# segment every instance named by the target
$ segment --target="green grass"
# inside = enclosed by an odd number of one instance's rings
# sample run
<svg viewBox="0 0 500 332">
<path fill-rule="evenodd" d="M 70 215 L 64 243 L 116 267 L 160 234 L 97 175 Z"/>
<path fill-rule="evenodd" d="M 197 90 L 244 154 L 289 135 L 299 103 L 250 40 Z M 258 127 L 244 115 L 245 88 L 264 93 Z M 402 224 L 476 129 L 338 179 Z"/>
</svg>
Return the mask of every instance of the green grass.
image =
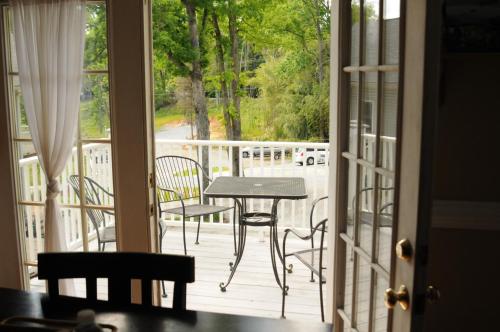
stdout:
<svg viewBox="0 0 500 332">
<path fill-rule="evenodd" d="M 184 112 L 183 111 L 178 109 L 164 107 L 155 112 L 155 130 L 159 130 L 162 127 L 173 122 L 183 121 L 185 118 Z"/>
<path fill-rule="evenodd" d="M 274 126 L 270 125 L 269 120 L 270 116 L 262 105 L 263 101 L 255 98 L 245 97 L 241 99 L 241 113 L 242 135 L 243 140 L 274 140 Z M 158 130 L 162 127 L 169 124 L 185 120 L 185 112 L 174 107 L 164 107 L 155 112 L 155 130 Z M 208 105 L 208 113 L 210 118 L 216 117 L 221 123 L 224 123 L 224 118 L 222 108 L 219 104 L 218 108 L 213 101 L 209 101 Z"/>
</svg>

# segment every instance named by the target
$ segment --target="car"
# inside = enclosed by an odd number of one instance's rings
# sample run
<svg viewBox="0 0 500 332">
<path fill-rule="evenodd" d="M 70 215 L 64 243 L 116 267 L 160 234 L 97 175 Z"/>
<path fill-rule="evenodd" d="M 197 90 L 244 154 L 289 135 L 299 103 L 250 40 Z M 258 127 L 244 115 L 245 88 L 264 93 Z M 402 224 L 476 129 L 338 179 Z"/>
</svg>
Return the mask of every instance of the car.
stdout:
<svg viewBox="0 0 500 332">
<path fill-rule="evenodd" d="M 301 165 L 325 164 L 328 158 L 328 153 L 325 148 L 297 148 L 295 154 L 295 162 Z"/>
<path fill-rule="evenodd" d="M 266 157 L 270 157 L 271 155 L 271 147 L 260 147 L 257 146 L 253 147 L 246 147 L 241 150 L 242 156 L 244 158 L 249 158 L 251 154 L 254 158 L 256 157 L 260 157 L 261 151 L 263 152 L 265 158 Z M 279 148 L 273 148 L 273 156 L 275 160 L 277 160 L 281 158 L 282 150 Z"/>
</svg>

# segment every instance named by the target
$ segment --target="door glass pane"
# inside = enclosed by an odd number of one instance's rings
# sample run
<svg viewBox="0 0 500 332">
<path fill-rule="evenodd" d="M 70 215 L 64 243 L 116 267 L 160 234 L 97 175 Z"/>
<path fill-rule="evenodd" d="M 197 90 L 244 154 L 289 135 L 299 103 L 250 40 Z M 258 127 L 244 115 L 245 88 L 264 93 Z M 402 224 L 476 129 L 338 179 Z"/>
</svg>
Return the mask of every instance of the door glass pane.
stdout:
<svg viewBox="0 0 500 332">
<path fill-rule="evenodd" d="M 360 30 L 360 5 L 359 0 L 351 0 L 351 65 L 359 65 L 359 52 Z"/>
<path fill-rule="evenodd" d="M 383 46 L 383 64 L 399 64 L 399 34 L 400 0 L 386 0 L 384 3 L 383 28 L 384 29 Z"/>
<path fill-rule="evenodd" d="M 30 202 L 37 202 L 41 203 L 45 202 L 46 194 L 46 177 L 42 169 L 34 148 L 33 143 L 29 142 L 16 142 L 15 145 L 19 162 L 19 166 L 18 191 L 21 201 Z M 67 179 L 70 174 L 78 174 L 78 164 L 76 150 L 74 146 L 71 157 L 67 160 L 66 165 L 61 174 L 57 179 L 59 183 L 61 192 L 58 196 L 59 204 L 79 204 L 79 199 L 70 189 Z"/>
<path fill-rule="evenodd" d="M 357 155 L 358 130 L 358 114 L 359 92 L 359 73 L 355 72 L 350 74 L 349 107 L 349 152 Z"/>
<path fill-rule="evenodd" d="M 347 196 L 347 220 L 346 231 L 347 235 L 351 238 L 353 237 L 353 230 L 355 222 L 357 209 L 356 206 L 356 183 L 357 167 L 355 161 L 348 161 L 349 167 L 348 165 L 348 170 L 347 175 L 348 173 Z"/>
<path fill-rule="evenodd" d="M 25 238 L 24 244 L 25 242 L 26 262 L 33 263 L 37 261 L 37 254 L 44 251 L 44 218 L 45 210 L 43 206 L 33 206 L 27 205 L 19 207 L 20 211 L 19 218 L 21 225 L 21 229 L 23 229 Z"/>
<path fill-rule="evenodd" d="M 393 179 L 388 177 L 379 175 L 378 190 L 378 209 L 377 207 L 378 215 L 377 240 L 377 260 L 382 267 L 388 271 L 390 271 L 391 249 L 391 244 L 393 224 L 394 198 L 394 183 Z"/>
<path fill-rule="evenodd" d="M 374 288 L 375 287 L 374 295 L 375 294 L 373 306 L 374 307 L 373 318 L 373 332 L 383 332 L 387 331 L 388 315 L 388 310 L 385 306 L 384 301 L 384 293 L 387 288 L 389 288 L 389 281 L 376 273 Z"/>
<path fill-rule="evenodd" d="M 381 133 L 380 142 L 380 156 L 379 165 L 382 167 L 392 171 L 395 170 L 396 156 L 396 138 L 397 130 L 398 92 L 398 72 L 387 72 L 382 74 L 382 87 L 381 120 L 380 129 Z"/>
<path fill-rule="evenodd" d="M 378 72 L 368 72 L 363 75 L 362 103 L 361 120 L 361 154 L 362 158 L 371 162 L 375 162 L 376 144 L 377 112 L 377 101 L 378 85 L 377 87 L 378 76 Z"/>
<path fill-rule="evenodd" d="M 346 254 L 345 265 L 346 269 L 345 274 L 344 300 L 344 310 L 346 314 L 349 318 L 352 318 L 352 307 L 353 285 L 353 281 L 354 259 L 354 252 L 352 247 L 346 244 Z"/>
<path fill-rule="evenodd" d="M 357 288 L 356 297 L 356 327 L 359 332 L 363 332 L 368 331 L 369 321 L 370 293 L 371 273 L 371 269 L 369 263 L 367 262 L 358 255 L 357 255 L 357 273 L 356 284 Z"/>
<path fill-rule="evenodd" d="M 31 135 L 29 131 L 27 119 L 24 104 L 23 96 L 22 96 L 20 83 L 18 75 L 11 75 L 12 92 L 10 96 L 10 103 L 12 111 L 12 118 L 13 134 L 15 138 L 31 138 Z"/>
<path fill-rule="evenodd" d="M 68 251 L 83 251 L 83 239 L 82 230 L 81 213 L 81 209 L 77 208 L 71 208 L 62 206 L 61 209 L 61 216 L 64 226 L 64 234 L 65 234 Z"/>
<path fill-rule="evenodd" d="M 110 124 L 109 101 L 109 91 L 108 74 L 89 74 L 84 76 L 82 84 L 80 111 L 81 133 L 82 139 L 110 138 Z"/>
<path fill-rule="evenodd" d="M 92 143 L 90 144 L 84 144 L 82 147 L 85 181 L 86 181 L 84 189 L 85 189 L 86 204 L 111 207 L 114 205 L 113 196 L 112 160 L 111 149 L 111 144 L 99 143 Z"/>
<path fill-rule="evenodd" d="M 379 0 L 365 0 L 364 5 L 364 24 L 365 22 L 364 31 L 364 64 L 373 65 L 378 64 L 379 36 Z"/>
<path fill-rule="evenodd" d="M 359 239 L 360 247 L 370 254 L 372 250 L 372 232 L 374 216 L 373 214 L 374 194 L 374 175 L 373 171 L 365 167 L 361 167 L 360 178 L 359 182 L 360 182 L 358 194 L 359 223 L 358 227 L 359 231 Z"/>
<path fill-rule="evenodd" d="M 111 144 L 99 143 L 92 143 L 82 145 L 84 172 L 84 188 L 85 202 L 87 205 L 98 206 L 98 208 L 85 208 L 89 235 L 89 251 L 98 250 L 99 240 L 101 241 L 101 249 L 104 242 L 109 241 L 105 247 L 106 251 L 115 250 L 115 242 L 110 240 L 115 239 L 115 218 L 113 209 L 114 205 L 112 166 Z M 99 234 L 95 233 L 98 229 Z"/>
<path fill-rule="evenodd" d="M 87 11 L 86 36 L 84 55 L 84 69 L 89 70 L 106 70 L 108 67 L 107 40 L 106 4 L 102 3 L 89 3 L 86 5 Z"/>
</svg>

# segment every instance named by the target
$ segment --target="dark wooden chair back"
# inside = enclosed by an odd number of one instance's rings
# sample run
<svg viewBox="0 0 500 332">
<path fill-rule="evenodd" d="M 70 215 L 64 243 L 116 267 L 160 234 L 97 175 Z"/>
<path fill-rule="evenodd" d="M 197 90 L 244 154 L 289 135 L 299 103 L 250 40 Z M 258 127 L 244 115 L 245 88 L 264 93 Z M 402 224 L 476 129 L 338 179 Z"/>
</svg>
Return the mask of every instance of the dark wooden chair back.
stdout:
<svg viewBox="0 0 500 332">
<path fill-rule="evenodd" d="M 108 278 L 108 302 L 118 306 L 125 306 L 131 304 L 131 279 L 141 279 L 142 304 L 152 306 L 152 280 L 174 281 L 173 308 L 177 310 L 186 310 L 186 284 L 195 282 L 195 262 L 192 256 L 171 255 L 147 253 L 105 252 L 72 252 L 70 253 L 38 253 L 38 279 L 48 280 L 48 291 L 50 298 L 60 297 L 58 283 L 58 279 L 77 278 L 86 278 L 86 298 L 90 301 L 97 301 L 97 278 Z"/>
</svg>

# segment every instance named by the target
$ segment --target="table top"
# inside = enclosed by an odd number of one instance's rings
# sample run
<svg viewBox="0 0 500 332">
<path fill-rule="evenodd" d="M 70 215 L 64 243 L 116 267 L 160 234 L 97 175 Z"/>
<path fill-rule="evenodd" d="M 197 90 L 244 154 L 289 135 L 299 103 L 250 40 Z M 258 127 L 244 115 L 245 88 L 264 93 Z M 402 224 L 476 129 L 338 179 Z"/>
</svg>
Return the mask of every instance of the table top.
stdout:
<svg viewBox="0 0 500 332">
<path fill-rule="evenodd" d="M 207 197 L 226 198 L 251 198 L 274 199 L 305 199 L 307 196 L 304 179 L 299 177 L 230 177 L 222 176 L 215 179 L 207 188 L 204 193 Z"/>
<path fill-rule="evenodd" d="M 96 311 L 96 323 L 111 324 L 117 327 L 119 332 L 138 331 L 173 331 L 177 332 L 200 331 L 210 332 L 231 331 L 253 332 L 264 331 L 280 331 L 294 332 L 298 331 L 319 332 L 324 332 L 333 330 L 331 324 L 254 317 L 194 311 L 177 312 L 171 309 L 154 307 L 145 307 L 138 305 L 131 305 L 119 310 L 113 309 L 104 301 L 100 301 L 90 308 Z M 0 321 L 8 317 L 19 316 L 41 318 L 75 320 L 77 311 L 85 308 L 89 308 L 84 299 L 64 297 L 58 301 L 51 301 L 45 294 L 0 288 Z"/>
</svg>

